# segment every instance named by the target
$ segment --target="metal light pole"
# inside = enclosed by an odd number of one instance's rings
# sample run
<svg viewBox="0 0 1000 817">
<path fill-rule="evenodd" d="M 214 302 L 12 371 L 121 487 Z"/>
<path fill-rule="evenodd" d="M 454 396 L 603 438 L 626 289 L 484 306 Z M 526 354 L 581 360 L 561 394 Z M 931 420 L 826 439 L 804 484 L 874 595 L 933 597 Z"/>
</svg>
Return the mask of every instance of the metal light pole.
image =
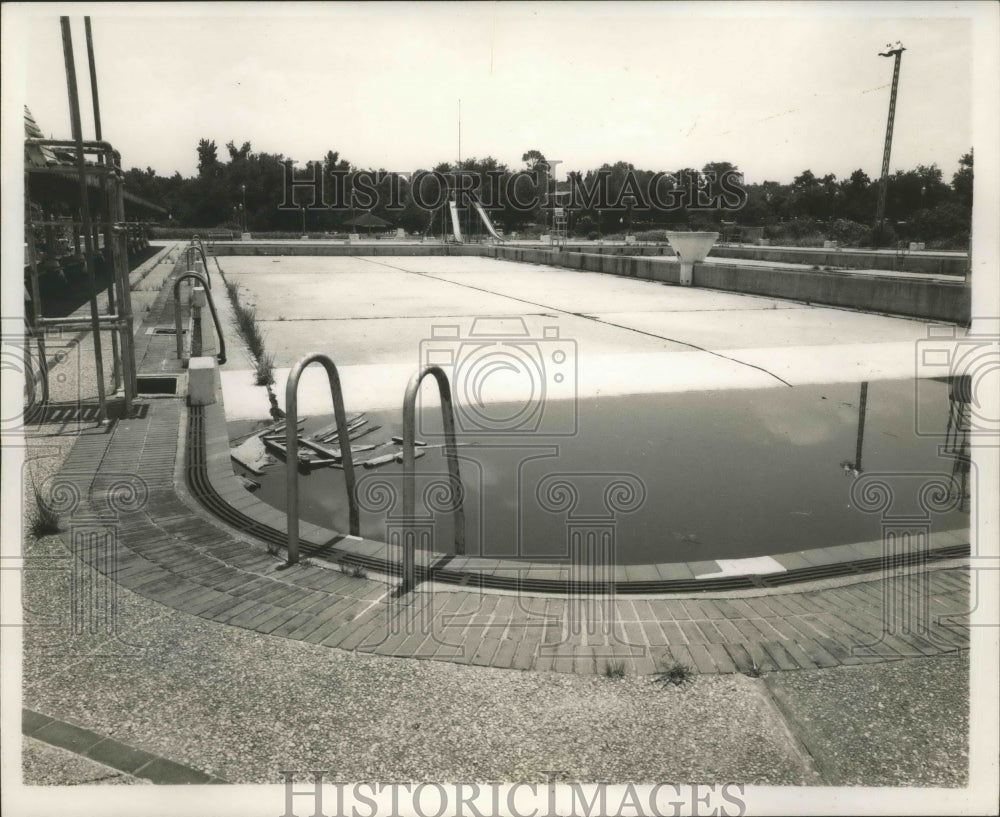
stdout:
<svg viewBox="0 0 1000 817">
<path fill-rule="evenodd" d="M 300 205 L 300 208 L 302 216 L 302 232 L 303 238 L 306 234 L 306 228 L 305 209 L 305 205 Z"/>
<path fill-rule="evenodd" d="M 246 234 L 247 228 L 247 219 L 246 196 L 246 185 L 241 183 L 242 199 L 242 232 Z"/>
<path fill-rule="evenodd" d="M 895 111 L 902 53 L 905 49 L 898 40 L 894 46 L 887 44 L 887 52 L 880 52 L 878 56 L 887 57 L 894 57 L 894 69 L 888 116 L 880 183 L 878 194 L 876 220 L 876 241 L 880 240 L 884 228 L 885 209 Z"/>
</svg>

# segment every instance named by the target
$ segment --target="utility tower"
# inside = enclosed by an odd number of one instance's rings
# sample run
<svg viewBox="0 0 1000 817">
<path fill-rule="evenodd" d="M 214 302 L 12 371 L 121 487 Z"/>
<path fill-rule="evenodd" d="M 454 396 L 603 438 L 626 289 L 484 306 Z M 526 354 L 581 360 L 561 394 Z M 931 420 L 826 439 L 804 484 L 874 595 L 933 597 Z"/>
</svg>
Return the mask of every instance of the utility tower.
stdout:
<svg viewBox="0 0 1000 817">
<path fill-rule="evenodd" d="M 878 194 L 876 220 L 876 235 L 881 237 L 884 225 L 888 178 L 895 111 L 902 53 L 905 49 L 898 40 L 895 45 L 887 44 L 887 51 L 878 53 L 883 57 L 894 57 L 894 69 L 886 133 L 880 182 Z"/>
</svg>

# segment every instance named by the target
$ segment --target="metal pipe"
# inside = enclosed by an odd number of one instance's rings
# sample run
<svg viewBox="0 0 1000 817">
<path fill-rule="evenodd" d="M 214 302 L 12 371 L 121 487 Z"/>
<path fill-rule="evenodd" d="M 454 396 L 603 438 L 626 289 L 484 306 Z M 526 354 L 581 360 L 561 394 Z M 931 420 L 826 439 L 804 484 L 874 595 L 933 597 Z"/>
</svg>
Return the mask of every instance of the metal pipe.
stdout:
<svg viewBox="0 0 1000 817">
<path fill-rule="evenodd" d="M 77 151 L 77 165 L 83 239 L 85 243 L 85 263 L 90 299 L 90 306 L 98 396 L 98 423 L 103 425 L 107 417 L 102 348 L 98 319 L 99 313 L 96 295 L 96 282 L 93 266 L 94 247 L 92 242 L 90 212 L 84 161 L 82 131 L 71 31 L 68 16 L 60 17 L 73 137 Z"/>
<path fill-rule="evenodd" d="M 119 267 L 121 274 L 121 308 L 123 316 L 127 322 L 128 337 L 127 341 L 128 347 L 127 358 L 129 362 L 128 378 L 132 395 L 138 396 L 137 371 L 137 362 L 135 352 L 135 320 L 131 300 L 131 291 L 129 283 L 129 271 L 125 249 L 124 237 L 121 231 L 116 230 L 116 246 L 118 251 Z M 117 185 L 116 194 L 116 213 L 123 214 L 124 208 L 123 188 Z"/>
<path fill-rule="evenodd" d="M 202 275 L 196 272 L 190 271 L 181 274 L 174 283 L 174 300 L 175 326 L 177 341 L 177 354 L 179 359 L 183 360 L 183 340 L 180 304 L 180 285 L 186 279 L 190 278 L 195 279 L 204 285 L 209 306 L 215 327 L 220 349 L 217 358 L 219 365 L 226 364 L 226 353 L 225 340 L 210 288 Z"/>
<path fill-rule="evenodd" d="M 44 404 L 49 402 L 48 366 L 43 332 L 39 331 L 43 320 L 37 260 L 35 256 L 34 236 L 32 232 L 27 243 L 27 252 L 32 302 L 29 329 L 35 336 L 38 348 L 39 366 L 42 385 L 42 396 L 40 401 Z M 25 174 L 25 216 L 26 224 L 30 225 L 30 206 L 29 175 Z M 35 391 L 32 387 L 32 396 Z"/>
<path fill-rule="evenodd" d="M 211 278 L 209 270 L 209 266 L 207 260 L 207 256 L 199 238 L 197 248 L 200 253 L 205 268 L 204 272 L 205 276 L 208 281 L 208 287 L 211 288 Z M 193 254 L 195 247 L 194 243 L 187 249 Z M 193 264 L 189 263 L 189 267 L 193 266 Z"/>
<path fill-rule="evenodd" d="M 77 319 L 76 321 L 58 325 L 57 329 L 71 331 L 89 331 L 92 327 L 88 320 L 84 319 Z M 101 332 L 120 332 L 125 328 L 123 323 L 119 322 L 108 324 L 101 327 Z"/>
<path fill-rule="evenodd" d="M 111 273 L 108 283 L 107 296 L 108 300 L 107 311 L 112 314 L 118 311 L 119 270 L 117 269 L 113 239 L 113 228 L 111 208 L 111 192 L 108 187 L 108 177 L 105 173 L 100 179 L 103 196 L 104 263 L 109 265 Z M 102 129 L 95 55 L 90 17 L 85 15 L 84 20 L 94 121 L 95 137 L 97 141 L 102 141 Z M 123 359 L 123 352 L 128 342 L 123 338 L 119 343 L 119 337 L 117 333 L 111 335 L 112 350 L 113 381 L 116 392 L 124 384 L 125 409 L 128 413 L 131 409 L 132 395 L 130 391 L 127 373 L 127 365 Z M 97 157 L 100 164 L 105 164 L 105 156 L 103 152 Z"/>
<path fill-rule="evenodd" d="M 38 323 L 42 326 L 59 326 L 74 323 L 89 322 L 79 318 L 75 318 L 71 317 L 44 317 L 39 319 Z M 98 315 L 98 320 L 101 325 L 117 324 L 121 318 L 118 314 L 110 313 Z"/>
<path fill-rule="evenodd" d="M 298 383 L 304 369 L 312 363 L 319 362 L 327 372 L 336 421 L 338 438 L 348 498 L 350 534 L 360 536 L 359 516 L 353 458 L 340 380 L 336 366 L 330 357 L 315 352 L 299 360 L 291 369 L 286 385 L 286 511 L 288 523 L 288 564 L 296 564 L 299 560 L 298 439 L 298 420 L 297 399 Z"/>
<path fill-rule="evenodd" d="M 421 383 L 428 375 L 433 376 L 437 383 L 440 397 L 445 439 L 445 457 L 448 462 L 449 477 L 453 484 L 452 503 L 455 531 L 455 549 L 457 555 L 465 555 L 465 522 L 461 482 L 455 432 L 454 413 L 450 385 L 446 374 L 439 366 L 427 366 L 413 375 L 406 389 L 403 406 L 403 514 L 404 524 L 412 524 L 415 519 L 415 402 Z M 403 592 L 415 587 L 415 546 L 413 537 L 406 537 L 403 543 Z"/>
<path fill-rule="evenodd" d="M 86 152 L 94 152 L 101 151 L 115 155 L 119 153 L 110 143 L 105 141 L 85 140 L 72 140 L 50 139 L 39 137 L 25 137 L 25 144 L 32 145 L 52 147 L 72 147 L 83 150 Z M 68 18 L 60 18 L 67 21 L 68 26 Z"/>
<path fill-rule="evenodd" d="M 86 39 L 91 85 L 93 107 L 94 113 L 95 135 L 97 141 L 102 141 L 102 132 L 96 68 L 92 37 L 91 20 L 89 16 L 84 17 Z"/>
<path fill-rule="evenodd" d="M 129 287 L 127 258 L 122 253 L 122 245 L 120 231 L 113 225 L 111 231 L 111 254 L 115 286 L 117 295 L 117 309 L 122 322 L 120 326 L 120 339 L 126 410 L 130 411 L 132 401 L 137 395 L 136 367 L 134 341 L 134 328 Z M 110 192 L 112 198 L 108 202 L 110 210 L 117 214 L 120 196 L 120 185 L 116 185 Z"/>
</svg>

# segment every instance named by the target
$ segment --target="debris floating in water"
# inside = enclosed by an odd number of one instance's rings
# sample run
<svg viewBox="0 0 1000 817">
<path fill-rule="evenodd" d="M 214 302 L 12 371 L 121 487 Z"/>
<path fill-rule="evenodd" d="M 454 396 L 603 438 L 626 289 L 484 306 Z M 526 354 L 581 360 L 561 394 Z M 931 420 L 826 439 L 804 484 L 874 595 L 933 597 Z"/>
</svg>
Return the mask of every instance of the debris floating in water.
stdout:
<svg viewBox="0 0 1000 817">
<path fill-rule="evenodd" d="M 369 428 L 359 432 L 353 432 L 349 434 L 349 439 L 353 441 L 376 431 L 380 430 L 382 428 L 380 425 L 376 425 Z"/>
<path fill-rule="evenodd" d="M 397 436 L 392 436 L 391 441 L 401 446 L 404 442 L 404 438 Z M 414 444 L 419 447 L 422 447 L 428 444 L 424 441 L 418 440 L 414 440 Z"/>
<path fill-rule="evenodd" d="M 264 442 L 259 436 L 252 436 L 236 447 L 231 449 L 231 458 L 247 470 L 256 475 L 261 475 L 264 467 L 270 464 L 268 460 Z"/>
<path fill-rule="evenodd" d="M 361 463 L 365 469 L 369 469 L 393 462 L 403 463 L 403 452 L 393 452 L 388 454 L 382 455 L 366 460 Z M 413 453 L 415 459 L 423 456 L 424 451 L 417 451 Z"/>
<path fill-rule="evenodd" d="M 237 478 L 243 487 L 250 491 L 258 490 L 262 484 L 257 481 L 241 475 L 237 475 Z"/>
</svg>

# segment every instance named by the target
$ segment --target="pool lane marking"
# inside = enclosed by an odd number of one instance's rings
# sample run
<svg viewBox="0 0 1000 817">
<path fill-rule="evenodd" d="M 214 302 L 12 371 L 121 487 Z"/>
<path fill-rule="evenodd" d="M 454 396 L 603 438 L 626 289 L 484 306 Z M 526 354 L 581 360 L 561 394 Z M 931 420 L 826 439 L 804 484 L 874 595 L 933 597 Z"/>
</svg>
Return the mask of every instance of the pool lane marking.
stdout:
<svg viewBox="0 0 1000 817">
<path fill-rule="evenodd" d="M 791 388 L 792 384 L 762 366 L 749 363 L 691 343 L 601 319 L 585 313 L 571 312 L 554 306 L 532 301 L 483 288 L 438 277 L 429 273 L 408 270 L 368 258 L 362 258 L 367 262 L 395 270 L 428 278 L 485 293 L 494 295 L 571 316 L 629 331 L 646 336 L 686 346 L 692 349 L 734 362 L 740 365 L 758 370 Z"/>
</svg>

